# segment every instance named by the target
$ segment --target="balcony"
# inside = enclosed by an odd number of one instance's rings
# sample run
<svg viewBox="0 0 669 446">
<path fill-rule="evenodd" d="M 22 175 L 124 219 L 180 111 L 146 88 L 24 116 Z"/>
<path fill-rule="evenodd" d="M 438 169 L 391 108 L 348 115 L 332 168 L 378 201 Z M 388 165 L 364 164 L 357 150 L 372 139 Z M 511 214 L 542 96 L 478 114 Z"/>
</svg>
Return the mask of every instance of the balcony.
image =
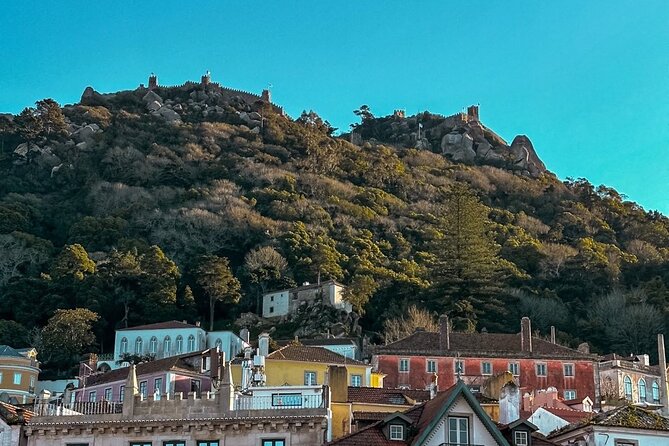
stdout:
<svg viewBox="0 0 669 446">
<path fill-rule="evenodd" d="M 260 396 L 256 395 L 252 396 L 240 395 L 236 396 L 234 403 L 234 410 L 290 410 L 326 408 L 326 401 L 321 394 L 306 395 L 298 393 L 286 393 L 282 394 L 276 394 L 269 396 Z"/>
<path fill-rule="evenodd" d="M 55 402 L 34 402 L 33 410 L 37 416 L 69 416 L 96 415 L 117 414 L 122 413 L 122 408 L 123 404 L 118 402 L 101 401 L 97 402 L 73 402 L 67 403 L 60 401 Z"/>
</svg>

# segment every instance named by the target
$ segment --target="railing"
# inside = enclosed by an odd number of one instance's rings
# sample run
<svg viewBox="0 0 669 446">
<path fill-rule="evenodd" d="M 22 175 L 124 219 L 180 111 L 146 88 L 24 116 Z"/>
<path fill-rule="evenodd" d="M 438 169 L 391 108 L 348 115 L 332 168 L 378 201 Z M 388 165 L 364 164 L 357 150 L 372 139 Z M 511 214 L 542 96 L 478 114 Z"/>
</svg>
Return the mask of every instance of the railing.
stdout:
<svg viewBox="0 0 669 446">
<path fill-rule="evenodd" d="M 114 354 L 112 353 L 108 353 L 104 354 L 98 354 L 97 357 L 98 361 L 110 361 L 114 359 Z"/>
<path fill-rule="evenodd" d="M 45 402 L 36 402 L 33 409 L 36 415 L 41 416 L 65 416 L 88 415 L 92 415 L 113 414 L 122 413 L 122 403 L 105 401 L 91 402 L 73 402 L 69 403 L 59 402 Z"/>
<path fill-rule="evenodd" d="M 325 408 L 325 401 L 322 394 L 305 395 L 298 393 L 286 393 L 284 394 L 275 394 L 264 396 L 238 396 L 235 398 L 234 405 L 235 410 L 263 410 L 272 409 L 276 410 L 289 409 L 304 409 Z"/>
</svg>

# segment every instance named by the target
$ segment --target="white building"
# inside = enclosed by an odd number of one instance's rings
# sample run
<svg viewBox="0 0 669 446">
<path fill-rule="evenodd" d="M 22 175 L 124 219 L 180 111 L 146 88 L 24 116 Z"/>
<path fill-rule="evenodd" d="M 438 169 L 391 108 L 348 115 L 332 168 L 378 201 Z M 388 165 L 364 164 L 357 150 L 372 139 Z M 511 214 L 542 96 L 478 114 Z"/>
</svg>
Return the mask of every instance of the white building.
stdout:
<svg viewBox="0 0 669 446">
<path fill-rule="evenodd" d="M 168 321 L 116 330 L 114 350 L 112 355 L 98 355 L 98 370 L 121 368 L 120 362 L 125 354 L 151 355 L 158 359 L 199 351 L 218 346 L 220 351 L 225 353 L 226 358 L 233 358 L 249 346 L 249 343 L 230 331 L 219 331 L 207 332 L 199 326 L 177 321 Z"/>
<path fill-rule="evenodd" d="M 279 317 L 294 313 L 303 302 L 310 304 L 318 300 L 329 306 L 351 312 L 352 308 L 351 304 L 345 301 L 343 297 L 344 286 L 333 280 L 312 284 L 306 282 L 303 286 L 271 292 L 263 295 L 263 301 L 262 316 L 266 318 Z"/>
</svg>

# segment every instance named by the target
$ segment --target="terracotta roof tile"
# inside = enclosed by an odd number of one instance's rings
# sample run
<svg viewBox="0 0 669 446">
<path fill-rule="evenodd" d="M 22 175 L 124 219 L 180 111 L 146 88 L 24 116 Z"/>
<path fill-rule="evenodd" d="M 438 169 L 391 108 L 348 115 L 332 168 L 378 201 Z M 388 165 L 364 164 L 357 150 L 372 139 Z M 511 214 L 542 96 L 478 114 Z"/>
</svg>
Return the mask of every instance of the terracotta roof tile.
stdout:
<svg viewBox="0 0 669 446">
<path fill-rule="evenodd" d="M 183 322 L 172 320 L 173 321 L 168 321 L 131 327 L 119 329 L 116 331 L 141 330 L 166 329 L 194 328 L 201 328 L 193 325 Z"/>
<path fill-rule="evenodd" d="M 21 408 L 11 404 L 4 402 L 0 402 L 0 417 L 4 419 L 8 424 L 14 424 L 18 423 L 18 419 L 17 410 Z M 26 409 L 22 409 L 25 422 L 29 422 L 32 417 L 36 415 L 34 412 Z"/>
<path fill-rule="evenodd" d="M 392 405 L 402 405 L 409 406 L 430 400 L 430 392 L 426 390 L 392 389 L 365 387 L 348 387 L 348 402 L 353 403 L 385 404 Z"/>
<path fill-rule="evenodd" d="M 525 352 L 521 350 L 520 334 L 480 333 L 450 333 L 450 350 L 440 350 L 440 334 L 435 332 L 423 332 L 419 331 L 393 343 L 377 348 L 376 354 L 400 354 L 454 356 L 458 355 L 472 357 L 493 357 L 500 356 L 565 358 L 576 359 L 596 359 L 595 355 L 591 355 L 537 338 L 532 339 L 533 352 Z"/>
<path fill-rule="evenodd" d="M 570 423 L 574 423 L 582 421 L 588 419 L 592 418 L 595 414 L 591 412 L 586 412 L 578 410 L 558 408 L 548 407 L 543 407 L 543 409 L 561 418 Z"/>
<path fill-rule="evenodd" d="M 269 354 L 266 359 L 279 360 L 284 360 L 301 361 L 343 365 L 360 365 L 367 366 L 369 365 L 343 356 L 321 347 L 311 346 L 288 345 Z"/>
</svg>

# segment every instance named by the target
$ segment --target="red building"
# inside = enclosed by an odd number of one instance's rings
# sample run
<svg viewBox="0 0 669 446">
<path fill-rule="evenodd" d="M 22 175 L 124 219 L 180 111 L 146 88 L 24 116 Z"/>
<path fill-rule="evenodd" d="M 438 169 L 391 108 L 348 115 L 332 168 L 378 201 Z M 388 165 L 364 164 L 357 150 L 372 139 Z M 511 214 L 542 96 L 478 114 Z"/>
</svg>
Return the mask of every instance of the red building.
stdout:
<svg viewBox="0 0 669 446">
<path fill-rule="evenodd" d="M 378 348 L 372 360 L 379 371 L 387 375 L 384 380 L 385 387 L 394 388 L 399 387 L 421 389 L 428 388 L 436 373 L 439 388 L 444 389 L 455 385 L 458 375 L 474 390 L 484 387 L 491 377 L 507 371 L 512 373 L 523 393 L 550 387 L 556 387 L 560 397 L 566 400 L 589 397 L 592 401 L 599 402 L 597 382 L 597 357 L 590 354 L 586 347 L 575 350 L 555 343 L 553 333 L 550 341 L 532 337 L 530 318 L 521 319 L 521 334 L 465 333 L 452 332 L 446 315 L 440 317 L 440 332 L 418 331 L 394 343 Z"/>
</svg>

